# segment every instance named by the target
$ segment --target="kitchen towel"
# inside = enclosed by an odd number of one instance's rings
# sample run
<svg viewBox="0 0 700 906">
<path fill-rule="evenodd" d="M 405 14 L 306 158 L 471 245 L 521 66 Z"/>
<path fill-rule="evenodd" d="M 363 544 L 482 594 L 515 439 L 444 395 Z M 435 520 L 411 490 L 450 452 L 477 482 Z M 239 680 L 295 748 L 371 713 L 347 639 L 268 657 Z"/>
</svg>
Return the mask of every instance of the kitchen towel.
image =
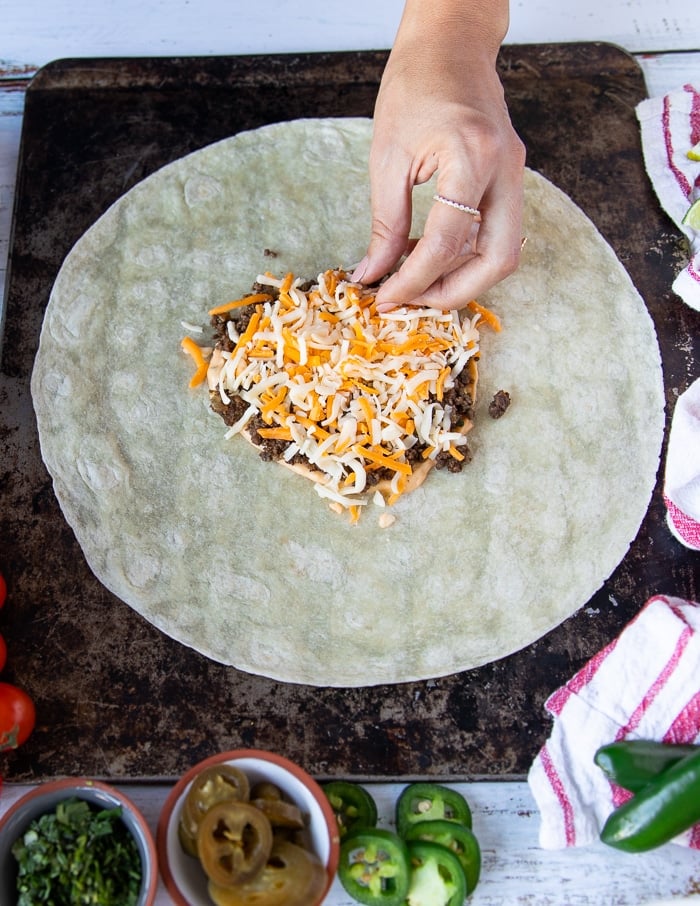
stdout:
<svg viewBox="0 0 700 906">
<path fill-rule="evenodd" d="M 690 248 L 690 262 L 675 278 L 672 288 L 692 309 L 700 310 L 700 232 L 681 222 L 691 203 L 700 197 L 700 161 L 688 158 L 688 151 L 700 142 L 700 93 L 694 85 L 687 84 L 681 88 L 666 95 L 642 101 L 636 108 L 646 169 L 661 205 L 679 229 L 687 236 Z M 664 477 L 664 500 L 667 510 L 667 524 L 674 537 L 689 548 L 700 550 L 700 378 L 679 397 L 674 410 Z"/>
<path fill-rule="evenodd" d="M 689 84 L 664 96 L 647 99 L 637 105 L 636 112 L 640 125 L 642 148 L 646 169 L 661 205 L 680 230 L 687 236 L 690 247 L 690 259 L 688 265 L 677 275 L 672 288 L 692 309 L 700 310 L 700 232 L 682 224 L 682 220 L 692 201 L 700 196 L 700 162 L 688 158 L 688 152 L 700 139 L 700 93 L 696 87 Z"/>
<path fill-rule="evenodd" d="M 619 636 L 595 656 L 563 686 L 550 696 L 544 705 L 554 719 L 551 734 L 532 764 L 527 778 L 541 815 L 539 842 L 545 850 L 585 845 L 595 842 L 609 814 L 631 795 L 609 781 L 593 761 L 597 748 L 615 741 L 637 738 L 674 743 L 700 743 L 700 604 L 658 594 L 650 599 Z M 673 841 L 700 850 L 700 825 L 678 837 Z"/>
<path fill-rule="evenodd" d="M 686 546 L 700 551 L 700 379 L 697 379 L 679 398 L 674 409 L 666 459 L 664 485 L 664 499 L 667 509 L 667 523 L 673 535 Z"/>
</svg>

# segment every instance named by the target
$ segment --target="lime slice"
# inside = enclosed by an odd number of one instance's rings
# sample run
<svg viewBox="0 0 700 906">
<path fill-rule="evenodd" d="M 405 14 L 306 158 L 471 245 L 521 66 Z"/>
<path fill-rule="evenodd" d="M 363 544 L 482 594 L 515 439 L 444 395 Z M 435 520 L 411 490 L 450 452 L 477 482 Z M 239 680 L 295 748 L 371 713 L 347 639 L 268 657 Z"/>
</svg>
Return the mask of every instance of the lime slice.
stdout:
<svg viewBox="0 0 700 906">
<path fill-rule="evenodd" d="M 700 141 L 693 146 L 687 153 L 687 157 L 692 160 L 696 161 L 700 161 Z"/>
<path fill-rule="evenodd" d="M 682 219 L 682 225 L 689 226 L 694 229 L 700 231 L 700 198 L 697 198 L 692 204 Z"/>
</svg>

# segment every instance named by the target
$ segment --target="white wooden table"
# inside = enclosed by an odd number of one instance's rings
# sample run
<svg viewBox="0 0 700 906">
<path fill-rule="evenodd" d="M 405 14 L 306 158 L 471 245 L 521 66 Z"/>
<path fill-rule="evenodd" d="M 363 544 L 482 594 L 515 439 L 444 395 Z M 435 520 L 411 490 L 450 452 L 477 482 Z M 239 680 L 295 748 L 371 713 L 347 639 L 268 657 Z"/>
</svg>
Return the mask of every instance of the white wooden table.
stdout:
<svg viewBox="0 0 700 906">
<path fill-rule="evenodd" d="M 539 815 L 526 783 L 515 782 L 480 782 L 453 785 L 468 798 L 473 811 L 473 827 L 482 849 L 482 869 L 480 881 L 469 901 L 470 906 L 513 906 L 517 904 L 583 906 L 635 906 L 695 900 L 694 893 L 700 890 L 700 854 L 671 844 L 640 857 L 618 853 L 600 844 L 574 850 L 544 851 L 538 845 Z M 129 784 L 120 787 L 141 809 L 154 833 L 161 807 L 170 787 Z M 402 786 L 395 784 L 368 784 L 378 806 L 380 826 L 389 827 L 395 799 Z M 357 906 L 336 879 L 323 906 Z M 6 784 L 0 799 L 0 814 L 30 787 Z M 171 901 L 161 882 L 155 906 L 167 906 Z"/>
<path fill-rule="evenodd" d="M 95 0 L 88 4 L 67 0 L 0 0 L 0 301 L 4 298 L 7 257 L 26 81 L 41 65 L 62 57 L 203 55 L 375 49 L 390 47 L 404 0 L 258 0 L 253 4 L 246 0 Z M 574 906 L 676 902 L 700 898 L 700 855 L 670 844 L 645 856 L 626 856 L 601 845 L 555 852 L 541 850 L 538 845 L 539 815 L 526 782 L 481 782 L 458 786 L 474 807 L 474 826 L 483 850 L 482 880 L 470 902 L 480 906 L 516 904 L 563 904 Z M 633 52 L 642 67 L 650 96 L 664 94 L 689 82 L 700 86 L 700 16 L 693 0 L 580 0 L 576 4 L 552 0 L 512 0 L 508 44 L 575 41 L 608 41 Z M 122 787 L 143 810 L 153 830 L 169 786 L 132 784 Z M 401 784 L 379 784 L 372 787 L 384 822 L 388 821 Z M 5 784 L 0 795 L 0 814 L 27 789 L 25 785 Z M 327 899 L 327 906 L 352 906 L 337 881 Z M 170 903 L 161 887 L 157 906 Z"/>
</svg>

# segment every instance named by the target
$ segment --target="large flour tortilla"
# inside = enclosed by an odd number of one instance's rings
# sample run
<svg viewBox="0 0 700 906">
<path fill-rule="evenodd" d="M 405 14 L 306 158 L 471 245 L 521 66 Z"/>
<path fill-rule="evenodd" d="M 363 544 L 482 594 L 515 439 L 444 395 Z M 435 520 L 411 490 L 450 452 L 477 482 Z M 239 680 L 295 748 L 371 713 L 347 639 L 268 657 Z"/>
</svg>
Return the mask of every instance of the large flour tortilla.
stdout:
<svg viewBox="0 0 700 906">
<path fill-rule="evenodd" d="M 353 264 L 365 251 L 369 228 L 367 158 L 372 123 L 361 119 L 295 121 L 236 136 L 184 158 L 151 176 L 111 207 L 77 244 L 62 266 L 47 309 L 32 385 L 42 450 L 62 508 L 95 574 L 109 589 L 170 636 L 220 662 L 273 678 L 317 685 L 355 686 L 423 679 L 460 671 L 503 657 L 537 639 L 585 604 L 622 559 L 640 527 L 655 480 L 663 429 L 663 396 L 658 345 L 645 306 L 616 257 L 588 219 L 563 193 L 535 173 L 526 174 L 525 253 L 519 271 L 482 299 L 502 316 L 503 333 L 482 332 L 479 404 L 470 442 L 475 459 L 460 475 L 433 472 L 424 485 L 398 503 L 392 528 L 378 528 L 379 509 L 370 507 L 355 527 L 327 509 L 309 482 L 259 457 L 243 439 L 225 440 L 222 420 L 209 411 L 206 391 L 187 390 L 192 364 L 180 351 L 181 321 L 206 324 L 205 310 L 246 290 L 259 270 L 315 275 L 328 266 Z M 514 400 L 504 418 L 494 422 L 485 412 L 491 397 L 503 387 Z M 416 191 L 416 230 L 431 204 L 432 186 Z"/>
</svg>

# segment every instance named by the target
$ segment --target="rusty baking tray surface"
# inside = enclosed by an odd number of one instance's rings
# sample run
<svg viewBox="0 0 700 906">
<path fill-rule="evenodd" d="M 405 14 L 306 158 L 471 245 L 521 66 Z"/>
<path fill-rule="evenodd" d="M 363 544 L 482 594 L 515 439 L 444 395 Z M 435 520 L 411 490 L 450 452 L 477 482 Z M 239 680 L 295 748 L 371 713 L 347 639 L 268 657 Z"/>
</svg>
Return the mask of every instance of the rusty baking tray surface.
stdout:
<svg viewBox="0 0 700 906">
<path fill-rule="evenodd" d="M 167 637 L 110 594 L 92 575 L 59 509 L 41 459 L 29 394 L 29 379 L 44 310 L 55 275 L 71 246 L 110 203 L 155 169 L 215 140 L 265 123 L 304 116 L 371 115 L 386 52 L 215 58 L 72 60 L 54 62 L 39 73 L 27 91 L 9 278 L 0 405 L 0 567 L 7 577 L 11 597 L 0 621 L 11 654 L 4 678 L 28 689 L 38 705 L 38 725 L 29 743 L 0 762 L 0 774 L 13 781 L 76 773 L 117 778 L 174 776 L 213 751 L 252 745 L 284 752 L 318 776 L 381 777 L 523 775 L 551 726 L 542 708 L 545 698 L 620 630 L 652 592 L 693 596 L 696 559 L 669 538 L 659 485 L 641 530 L 626 559 L 589 603 L 570 619 L 530 647 L 495 664 L 433 681 L 347 690 L 284 685 L 212 662 Z M 569 193 L 596 223 L 629 270 L 655 319 L 663 352 L 669 408 L 694 371 L 700 333 L 699 319 L 668 290 L 684 255 L 682 240 L 658 207 L 643 169 L 633 106 L 646 95 L 642 74 L 630 56 L 607 44 L 513 46 L 501 51 L 500 66 L 513 119 L 529 150 L 529 163 Z"/>
</svg>

